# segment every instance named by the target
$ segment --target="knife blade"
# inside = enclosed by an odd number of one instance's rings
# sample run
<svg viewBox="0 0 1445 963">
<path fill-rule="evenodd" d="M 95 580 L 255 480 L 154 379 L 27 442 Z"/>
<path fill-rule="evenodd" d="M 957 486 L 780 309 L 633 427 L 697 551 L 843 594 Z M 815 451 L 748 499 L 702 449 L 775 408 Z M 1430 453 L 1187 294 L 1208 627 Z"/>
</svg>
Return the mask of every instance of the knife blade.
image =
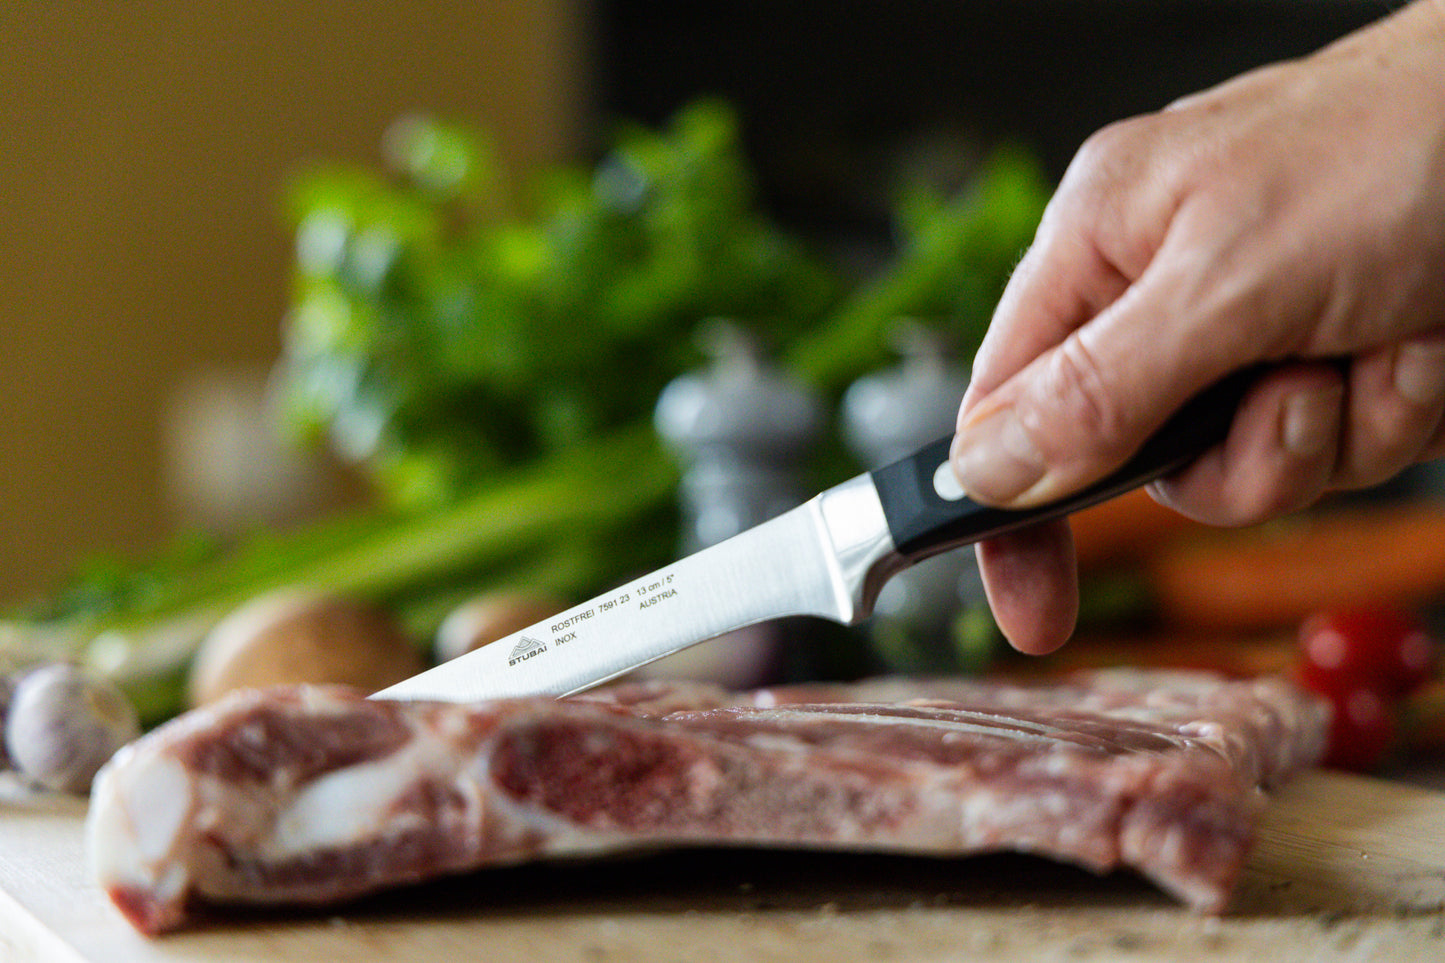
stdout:
<svg viewBox="0 0 1445 963">
<path fill-rule="evenodd" d="M 534 625 L 427 670 L 375 694 L 373 698 L 471 702 L 543 694 L 565 696 L 611 680 L 659 658 L 751 624 L 790 616 L 814 616 L 852 626 L 868 617 L 884 583 L 896 573 L 933 555 L 1080 510 L 1180 469 L 1226 436 L 1236 408 L 1257 373 L 1246 369 L 1223 380 L 1187 402 L 1119 469 L 1073 496 L 1039 507 L 1013 511 L 981 505 L 964 496 L 947 461 L 952 438 L 942 437 L 908 457 L 825 490 L 794 509 Z"/>
</svg>

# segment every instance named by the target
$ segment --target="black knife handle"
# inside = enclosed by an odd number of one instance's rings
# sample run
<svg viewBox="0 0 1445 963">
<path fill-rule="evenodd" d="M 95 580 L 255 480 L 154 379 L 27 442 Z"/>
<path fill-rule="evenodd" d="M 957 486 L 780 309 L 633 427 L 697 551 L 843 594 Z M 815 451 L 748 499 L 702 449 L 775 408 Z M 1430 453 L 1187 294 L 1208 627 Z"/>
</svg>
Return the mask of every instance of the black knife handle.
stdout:
<svg viewBox="0 0 1445 963">
<path fill-rule="evenodd" d="M 1225 438 L 1237 407 L 1260 372 L 1250 367 L 1227 377 L 1186 402 L 1120 469 L 1067 498 L 1034 508 L 1013 510 L 979 505 L 960 493 L 947 463 L 952 437 L 945 437 L 927 445 L 915 453 L 871 473 L 897 552 L 914 562 L 960 545 L 990 537 L 1073 512 L 1124 493 L 1181 468 Z"/>
</svg>

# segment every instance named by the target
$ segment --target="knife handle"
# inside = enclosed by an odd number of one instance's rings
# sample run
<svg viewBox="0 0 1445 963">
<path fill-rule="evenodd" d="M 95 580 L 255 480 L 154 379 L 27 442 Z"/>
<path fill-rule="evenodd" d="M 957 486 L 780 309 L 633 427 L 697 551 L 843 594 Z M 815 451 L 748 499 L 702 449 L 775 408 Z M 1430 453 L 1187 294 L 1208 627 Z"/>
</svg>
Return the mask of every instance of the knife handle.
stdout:
<svg viewBox="0 0 1445 963">
<path fill-rule="evenodd" d="M 963 494 L 948 463 L 952 437 L 941 438 L 907 457 L 870 473 L 898 554 L 915 562 L 955 547 L 1065 515 L 1116 496 L 1184 467 L 1227 436 L 1235 411 L 1260 372 L 1254 367 L 1236 372 L 1198 394 L 1178 410 L 1122 467 L 1095 483 L 1066 498 L 1045 505 L 1024 509 L 1005 509 L 978 504 Z"/>
</svg>

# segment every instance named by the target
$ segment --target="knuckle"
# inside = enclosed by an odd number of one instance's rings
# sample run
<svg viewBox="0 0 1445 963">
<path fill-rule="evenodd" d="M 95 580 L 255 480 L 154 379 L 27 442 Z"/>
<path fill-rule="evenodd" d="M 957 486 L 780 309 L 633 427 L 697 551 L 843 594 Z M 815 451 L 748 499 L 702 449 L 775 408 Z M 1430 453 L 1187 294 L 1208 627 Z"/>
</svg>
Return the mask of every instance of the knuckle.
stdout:
<svg viewBox="0 0 1445 963">
<path fill-rule="evenodd" d="M 1223 524 L 1232 527 L 1251 526 L 1301 510 L 1314 502 L 1324 490 L 1323 471 L 1296 471 L 1280 473 L 1256 479 L 1249 489 L 1236 495 L 1228 504 Z"/>
<path fill-rule="evenodd" d="M 1146 115 L 1115 122 L 1098 130 L 1084 141 L 1066 172 L 1056 196 L 1059 217 L 1083 226 L 1107 260 L 1131 277 L 1136 277 L 1148 266 L 1171 217 L 1187 157 L 1169 148 L 1170 124 L 1154 115 Z"/>
<path fill-rule="evenodd" d="M 1115 204 L 1121 195 L 1135 189 L 1140 182 L 1147 166 L 1159 163 L 1157 155 L 1147 147 L 1152 135 L 1145 118 L 1129 118 L 1101 127 L 1085 139 L 1075 153 L 1061 181 L 1058 193 L 1060 203 L 1080 211 L 1105 211 Z"/>
<path fill-rule="evenodd" d="M 1422 354 L 1409 344 L 1356 357 L 1352 362 L 1343 448 L 1336 473 L 1339 488 L 1365 488 L 1385 482 L 1415 462 L 1426 459 L 1436 451 L 1435 440 L 1440 436 L 1445 402 L 1438 388 L 1445 379 L 1430 369 L 1439 365 L 1438 353 L 1432 346 Z"/>
<path fill-rule="evenodd" d="M 1128 416 L 1131 406 L 1123 399 L 1115 380 L 1076 332 L 1062 343 L 1051 359 L 1042 387 L 1048 394 L 1045 406 L 1060 413 L 1059 423 L 1069 435 L 1062 440 L 1085 460 L 1096 462 L 1113 462 L 1127 455 L 1134 440 L 1132 420 Z"/>
<path fill-rule="evenodd" d="M 1271 474 L 1258 466 L 1241 476 L 1209 474 L 1202 478 L 1190 469 L 1152 484 L 1161 502 L 1193 520 L 1212 526 L 1230 528 L 1252 526 L 1287 513 L 1305 505 L 1314 494 L 1313 480 L 1299 474 L 1287 475 Z"/>
<path fill-rule="evenodd" d="M 1135 150 L 1130 145 L 1134 138 L 1125 122 L 1117 122 L 1097 131 L 1086 139 L 1076 153 L 1065 174 L 1060 186 L 1059 197 L 1068 203 L 1082 208 L 1099 208 L 1104 206 L 1120 184 L 1125 181 L 1134 162 Z"/>
<path fill-rule="evenodd" d="M 1083 184 L 1092 184 L 1102 187 L 1131 182 L 1147 172 L 1157 172 L 1175 168 L 1190 154 L 1171 149 L 1178 137 L 1178 125 L 1172 119 L 1156 113 L 1137 115 L 1109 123 L 1097 129 L 1085 139 L 1078 149 L 1065 177 L 1066 183 L 1071 177 Z"/>
<path fill-rule="evenodd" d="M 1079 175 L 1087 177 L 1114 172 L 1137 155 L 1138 142 L 1141 131 L 1141 124 L 1139 118 L 1130 118 L 1110 123 L 1098 129 L 1085 139 L 1076 154 L 1073 166 L 1077 168 Z"/>
<path fill-rule="evenodd" d="M 1425 450 L 1439 420 L 1438 411 L 1434 418 L 1422 419 L 1417 412 L 1386 409 L 1375 411 L 1368 425 L 1351 431 L 1346 453 L 1337 473 L 1341 487 L 1366 488 L 1388 481 L 1415 461 Z"/>
<path fill-rule="evenodd" d="M 1328 487 L 1334 462 L 1331 452 L 1323 451 L 1305 462 L 1292 458 L 1258 458 L 1250 460 L 1248 470 L 1239 470 L 1221 477 L 1214 501 L 1212 523 L 1225 527 L 1242 527 L 1255 525 L 1296 512 L 1315 502 Z"/>
</svg>

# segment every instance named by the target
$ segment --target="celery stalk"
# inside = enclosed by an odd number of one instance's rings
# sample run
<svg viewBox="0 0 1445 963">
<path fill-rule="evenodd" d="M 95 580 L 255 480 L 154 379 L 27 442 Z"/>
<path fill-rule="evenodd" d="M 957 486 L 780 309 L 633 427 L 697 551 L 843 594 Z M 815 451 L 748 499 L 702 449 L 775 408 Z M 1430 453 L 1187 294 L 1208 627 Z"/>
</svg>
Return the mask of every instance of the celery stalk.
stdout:
<svg viewBox="0 0 1445 963">
<path fill-rule="evenodd" d="M 159 610 L 73 627 L 72 636 L 83 659 L 134 694 L 144 693 L 150 718 L 179 708 L 179 688 L 172 684 L 216 622 L 251 596 L 290 584 L 371 597 L 384 596 L 461 568 L 476 570 L 515 557 L 520 550 L 581 539 L 601 530 L 612 530 L 668 500 L 676 483 L 675 471 L 646 430 L 634 429 L 534 464 L 444 508 L 371 532 L 313 557 L 257 574 L 207 593 L 192 595 Z M 52 637 L 58 627 L 37 627 L 35 638 Z M 167 684 L 176 690 L 169 706 L 165 697 Z M 594 576 L 578 568 L 572 577 Z M 209 573 L 220 584 L 219 573 Z"/>
</svg>

